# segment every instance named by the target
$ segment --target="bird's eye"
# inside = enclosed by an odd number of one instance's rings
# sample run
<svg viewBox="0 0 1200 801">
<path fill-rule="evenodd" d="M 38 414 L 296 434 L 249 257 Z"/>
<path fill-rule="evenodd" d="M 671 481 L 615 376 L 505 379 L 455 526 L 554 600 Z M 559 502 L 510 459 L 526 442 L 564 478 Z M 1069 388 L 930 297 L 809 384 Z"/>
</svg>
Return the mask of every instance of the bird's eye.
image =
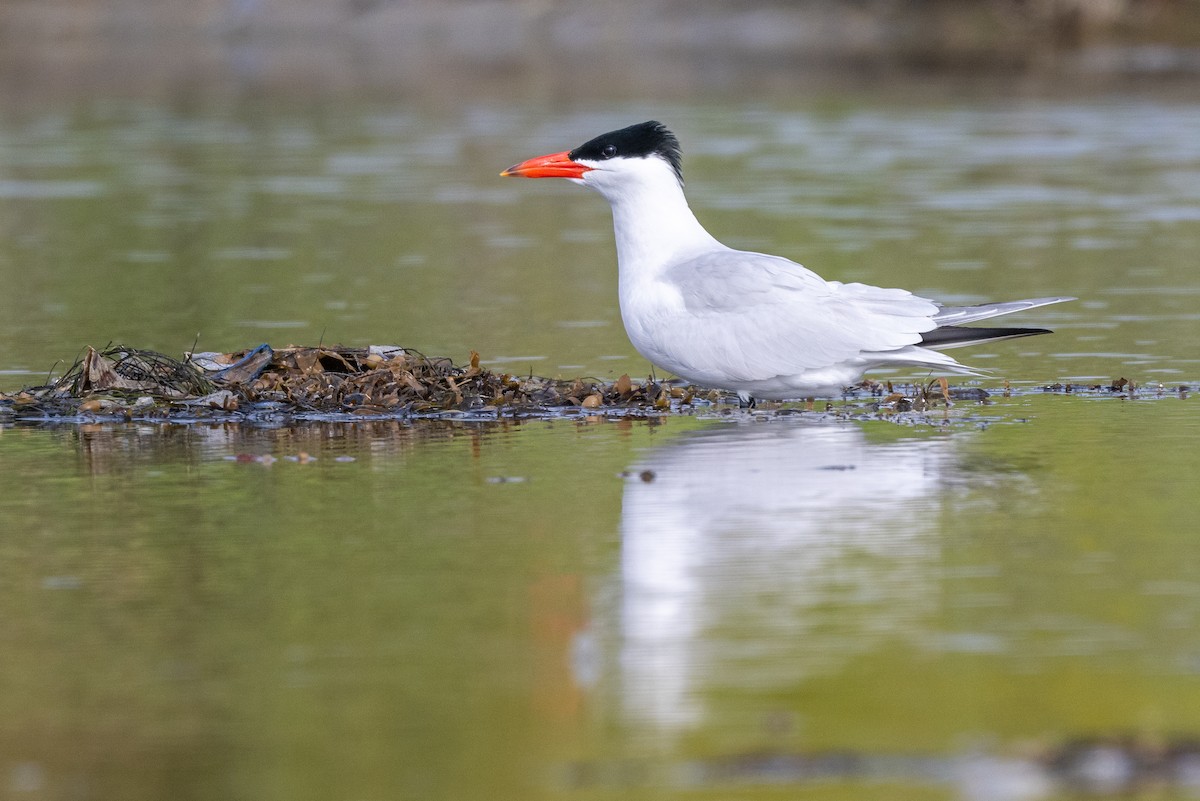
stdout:
<svg viewBox="0 0 1200 801">
<path fill-rule="evenodd" d="M 617 149 L 614 145 L 610 144 L 603 147 L 601 153 L 604 158 L 607 159 L 614 157 L 617 153 Z"/>
</svg>

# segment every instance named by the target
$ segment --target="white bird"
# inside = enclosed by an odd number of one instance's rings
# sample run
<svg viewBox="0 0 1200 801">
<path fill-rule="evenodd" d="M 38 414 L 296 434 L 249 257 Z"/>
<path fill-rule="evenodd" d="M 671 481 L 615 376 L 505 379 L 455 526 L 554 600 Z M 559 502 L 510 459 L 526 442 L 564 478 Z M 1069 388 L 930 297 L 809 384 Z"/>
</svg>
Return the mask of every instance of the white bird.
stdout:
<svg viewBox="0 0 1200 801">
<path fill-rule="evenodd" d="M 689 208 L 683 190 L 680 147 L 677 139 L 661 122 L 650 121 L 603 134 L 572 150 L 529 159 L 502 171 L 501 176 L 566 178 L 600 193 L 612 207 L 619 271 L 619 301 L 624 326 L 635 349 L 651 363 L 698 385 L 734 391 L 743 399 L 795 399 L 838 396 L 870 369 L 904 367 L 939 373 L 979 375 L 939 350 L 989 341 L 1051 332 L 1040 328 L 970 328 L 961 325 L 1075 298 L 1049 297 L 951 308 L 901 289 L 825 280 L 804 266 L 781 257 L 733 249 L 720 243 L 703 228 Z"/>
</svg>

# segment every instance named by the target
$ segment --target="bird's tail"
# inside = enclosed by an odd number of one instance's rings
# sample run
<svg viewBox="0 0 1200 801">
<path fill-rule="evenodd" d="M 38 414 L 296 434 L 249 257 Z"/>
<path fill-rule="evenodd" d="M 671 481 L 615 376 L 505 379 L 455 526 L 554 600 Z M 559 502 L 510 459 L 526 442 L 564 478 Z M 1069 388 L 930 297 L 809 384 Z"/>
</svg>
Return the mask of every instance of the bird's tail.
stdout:
<svg viewBox="0 0 1200 801">
<path fill-rule="evenodd" d="M 980 304 L 972 306 L 942 307 L 933 318 L 939 327 L 922 335 L 922 347 L 938 350 L 967 346 L 985 342 L 1052 333 L 1048 328 L 977 328 L 967 327 L 962 324 L 1009 314 L 1048 305 L 1074 300 L 1075 298 L 1062 296 Z"/>
<path fill-rule="evenodd" d="M 957 326 L 967 323 L 1022 311 L 1048 305 L 1075 300 L 1075 297 L 1060 296 L 980 304 L 971 306 L 951 307 L 942 307 L 932 319 L 940 326 Z"/>
</svg>

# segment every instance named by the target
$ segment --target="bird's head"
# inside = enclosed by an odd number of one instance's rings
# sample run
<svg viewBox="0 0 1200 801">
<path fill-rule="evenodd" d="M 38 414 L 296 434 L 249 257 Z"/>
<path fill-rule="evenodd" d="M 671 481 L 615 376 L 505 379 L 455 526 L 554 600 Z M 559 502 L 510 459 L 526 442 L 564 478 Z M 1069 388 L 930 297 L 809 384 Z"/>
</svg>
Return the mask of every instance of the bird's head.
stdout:
<svg viewBox="0 0 1200 801">
<path fill-rule="evenodd" d="M 665 183 L 678 187 L 682 187 L 681 152 L 677 138 L 660 122 L 648 121 L 600 135 L 571 150 L 533 158 L 512 166 L 500 174 L 506 177 L 562 177 L 596 190 L 611 201 L 641 186 L 652 189 Z"/>
</svg>

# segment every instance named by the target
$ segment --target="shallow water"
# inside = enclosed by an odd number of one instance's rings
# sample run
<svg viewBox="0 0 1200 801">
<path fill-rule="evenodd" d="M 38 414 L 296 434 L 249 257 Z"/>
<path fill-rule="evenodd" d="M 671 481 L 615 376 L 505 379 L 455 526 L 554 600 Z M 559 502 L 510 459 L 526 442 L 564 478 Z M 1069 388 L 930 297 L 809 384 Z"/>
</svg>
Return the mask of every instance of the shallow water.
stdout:
<svg viewBox="0 0 1200 801">
<path fill-rule="evenodd" d="M 6 654 L 0 665 L 0 787 L 13 796 L 57 798 L 670 798 L 925 797 L 1032 800 L 1081 789 L 1116 793 L 1149 771 L 1129 754 L 1171 751 L 1153 778 L 1182 798 L 1200 786 L 1187 742 L 1200 736 L 1200 548 L 1193 537 L 1200 429 L 1191 392 L 1198 385 L 1200 106 L 1193 98 L 1128 94 L 1069 99 L 1009 93 L 975 99 L 908 91 L 660 105 L 612 102 L 597 110 L 476 102 L 455 111 L 345 98 L 314 105 L 248 102 L 174 108 L 143 101 L 93 101 L 23 110 L 0 120 L 0 391 L 38 382 L 84 345 L 119 341 L 172 353 L 294 343 L 396 344 L 546 375 L 645 375 L 619 324 L 608 209 L 571 185 L 498 179 L 503 166 L 656 115 L 682 135 L 692 204 L 714 233 L 734 245 L 793 256 L 831 278 L 904 286 L 950 302 L 1074 293 L 1082 299 L 1021 317 L 1057 334 L 960 351 L 963 360 L 993 370 L 993 402 L 886 422 L 716 408 L 656 419 L 316 425 L 293 429 L 122 425 L 0 428 L 0 606 Z M 1001 377 L 1018 387 L 1121 377 L 1143 386 L 1133 398 L 999 392 Z"/>
<path fill-rule="evenodd" d="M 260 342 L 399 344 L 463 360 L 472 347 L 490 364 L 553 375 L 642 376 L 649 368 L 625 340 L 616 306 L 610 218 L 602 201 L 566 184 L 498 179 L 498 169 L 524 156 L 564 147 L 614 123 L 656 114 L 675 125 L 686 147 L 690 197 L 702 221 L 732 245 L 790 255 L 831 278 L 903 286 L 949 302 L 1064 294 L 1081 296 L 1074 305 L 1041 310 L 1024 321 L 1054 327 L 1056 336 L 971 350 L 970 361 L 1014 380 L 1110 379 L 1129 372 L 1141 380 L 1193 380 L 1200 372 L 1191 343 L 1200 327 L 1194 255 L 1200 242 L 1199 104 L 1106 96 L 1086 103 L 1024 98 L 903 104 L 870 97 L 789 108 L 619 107 L 582 115 L 481 106 L 453 116 L 414 113 L 367 103 L 323 111 L 253 106 L 182 111 L 127 103 L 22 115 L 0 128 L 0 203 L 5 213 L 0 258 L 0 389 L 36 382 L 83 345 L 119 341 L 169 352 L 239 349 Z"/>
<path fill-rule="evenodd" d="M 847 797 L 870 797 L 879 783 L 966 798 L 1041 798 L 1066 781 L 1040 752 L 1095 735 L 1188 736 L 1200 728 L 1196 675 L 1200 661 L 1200 555 L 1192 535 L 1197 450 L 1174 445 L 1197 434 L 1191 400 L 1030 396 L 955 409 L 912 425 L 839 421 L 817 414 L 475 424 L 366 424 L 247 430 L 235 427 L 93 426 L 6 429 L 0 437 L 0 517 L 6 521 L 0 584 L 7 629 L 0 725 L 12 777 L 34 775 L 50 798 L 81 788 L 84 797 L 576 797 L 691 797 L 708 787 L 762 799 L 838 780 Z M 986 794 L 996 774 L 1039 793 Z M 832 754 L 841 760 L 820 770 L 794 761 Z M 273 454 L 273 465 L 235 460 L 242 455 Z"/>
</svg>

